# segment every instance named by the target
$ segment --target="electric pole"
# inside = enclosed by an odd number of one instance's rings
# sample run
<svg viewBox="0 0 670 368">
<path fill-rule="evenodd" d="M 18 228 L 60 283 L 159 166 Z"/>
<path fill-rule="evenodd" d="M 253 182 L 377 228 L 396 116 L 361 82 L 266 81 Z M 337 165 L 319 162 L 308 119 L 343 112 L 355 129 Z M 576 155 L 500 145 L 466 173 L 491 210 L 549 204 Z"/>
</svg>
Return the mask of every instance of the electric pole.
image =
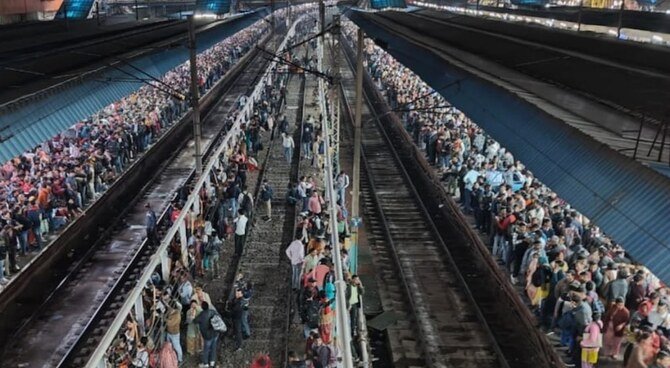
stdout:
<svg viewBox="0 0 670 368">
<path fill-rule="evenodd" d="M 325 11 L 325 5 L 323 0 L 319 0 L 319 17 L 320 25 L 321 29 L 320 30 L 322 41 L 325 39 Z M 324 45 L 325 47 L 325 42 Z"/>
<path fill-rule="evenodd" d="M 331 120 L 331 131 L 332 135 L 331 144 L 333 160 L 333 169 L 335 173 L 339 173 L 339 152 L 340 114 L 340 95 L 339 91 L 341 74 L 340 73 L 340 32 L 340 19 L 339 14 L 334 14 L 332 20 L 332 31 L 331 36 L 333 54 L 333 61 L 332 65 L 333 69 L 333 77 L 330 94 L 332 103 Z"/>
<path fill-rule="evenodd" d="M 355 99 L 354 132 L 353 174 L 351 210 L 352 228 L 351 232 L 352 246 L 350 253 L 352 257 L 352 261 L 350 266 L 352 274 L 357 274 L 358 258 L 360 248 L 359 243 L 358 230 L 361 222 L 359 218 L 360 194 L 361 151 L 362 127 L 361 119 L 362 115 L 363 73 L 363 61 L 364 39 L 363 30 L 359 27 L 357 33 L 357 52 L 355 82 Z M 368 367 L 369 362 L 368 345 L 368 336 L 364 312 L 362 308 L 359 311 L 359 329 L 361 353 L 361 359 L 365 367 Z"/>
<path fill-rule="evenodd" d="M 193 127 L 195 146 L 194 144 L 195 151 L 194 155 L 195 161 L 196 174 L 200 175 L 202 172 L 201 132 L 199 104 L 199 96 L 198 77 L 196 59 L 196 43 L 194 19 L 193 15 L 188 15 L 188 29 L 189 41 L 190 61 L 191 87 L 191 99 L 193 123 Z"/>
<path fill-rule="evenodd" d="M 361 127 L 362 105 L 362 90 L 363 68 L 363 32 L 361 28 L 358 28 L 357 39 L 357 57 L 355 81 L 355 98 L 354 137 L 353 172 L 351 217 L 355 224 L 358 223 L 359 213 L 360 180 L 361 146 Z M 358 235 L 358 226 L 352 227 L 352 245 L 356 250 L 352 253 L 356 254 L 356 258 L 351 261 L 352 273 L 357 273 Z"/>
</svg>

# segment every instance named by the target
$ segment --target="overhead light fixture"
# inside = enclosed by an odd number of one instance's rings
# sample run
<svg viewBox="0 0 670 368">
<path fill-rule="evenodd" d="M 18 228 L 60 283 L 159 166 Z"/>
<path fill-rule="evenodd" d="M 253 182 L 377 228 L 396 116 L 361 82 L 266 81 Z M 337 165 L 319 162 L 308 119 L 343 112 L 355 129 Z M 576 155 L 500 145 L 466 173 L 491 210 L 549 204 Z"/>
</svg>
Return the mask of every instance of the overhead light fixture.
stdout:
<svg viewBox="0 0 670 368">
<path fill-rule="evenodd" d="M 210 13 L 198 13 L 194 14 L 194 16 L 195 19 L 217 19 L 218 16 L 216 14 Z"/>
</svg>

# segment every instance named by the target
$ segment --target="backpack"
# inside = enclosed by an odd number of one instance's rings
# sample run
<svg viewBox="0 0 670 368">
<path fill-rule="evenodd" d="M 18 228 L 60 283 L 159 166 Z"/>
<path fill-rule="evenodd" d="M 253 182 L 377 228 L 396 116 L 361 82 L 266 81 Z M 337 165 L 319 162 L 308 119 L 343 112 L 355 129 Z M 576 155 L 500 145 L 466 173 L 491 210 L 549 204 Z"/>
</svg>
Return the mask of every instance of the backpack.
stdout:
<svg viewBox="0 0 670 368">
<path fill-rule="evenodd" d="M 603 302 L 601 301 L 599 297 L 595 297 L 591 304 L 592 312 L 595 313 L 599 313 L 600 315 L 604 315 L 605 309 Z"/>
<path fill-rule="evenodd" d="M 227 327 L 223 320 L 219 314 L 214 314 L 210 319 L 210 323 L 213 329 L 218 332 L 223 333 L 227 332 Z"/>
<path fill-rule="evenodd" d="M 206 255 L 213 255 L 214 253 L 213 241 L 211 240 L 206 243 L 205 243 L 203 248 L 205 256 Z"/>
<path fill-rule="evenodd" d="M 319 327 L 320 311 L 320 304 L 318 301 L 312 300 L 307 306 L 305 315 L 306 323 L 309 328 L 314 329 Z"/>
<path fill-rule="evenodd" d="M 244 194 L 243 198 L 240 204 L 240 208 L 244 210 L 246 214 L 250 213 L 249 209 L 250 211 L 251 200 L 249 194 Z"/>
<path fill-rule="evenodd" d="M 289 205 L 296 205 L 298 200 L 299 194 L 297 191 L 297 189 L 293 188 L 287 192 L 287 196 L 286 200 Z"/>
<path fill-rule="evenodd" d="M 571 312 L 573 311 L 569 311 L 562 314 L 558 321 L 558 325 L 562 330 L 571 331 L 575 328 L 576 324 L 574 313 Z"/>
</svg>

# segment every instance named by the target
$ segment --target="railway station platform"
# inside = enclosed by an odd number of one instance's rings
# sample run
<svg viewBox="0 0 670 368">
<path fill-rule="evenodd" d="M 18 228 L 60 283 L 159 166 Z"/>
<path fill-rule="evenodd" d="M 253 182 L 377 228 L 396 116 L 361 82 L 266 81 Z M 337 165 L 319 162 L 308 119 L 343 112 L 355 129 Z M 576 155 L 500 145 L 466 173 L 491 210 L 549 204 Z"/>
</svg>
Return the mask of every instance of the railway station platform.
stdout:
<svg viewBox="0 0 670 368">
<path fill-rule="evenodd" d="M 438 89 L 416 60 L 429 60 L 384 41 L 381 25 L 399 15 L 365 15 L 362 28 L 329 8 L 322 34 L 316 3 L 274 12 L 275 32 L 270 32 L 271 17 L 265 16 L 199 51 L 196 66 L 200 127 L 192 125 L 195 116 L 188 101 L 176 97 L 189 94 L 189 64 L 182 64 L 96 113 L 90 122 L 79 123 L 27 152 L 1 166 L 3 273 L 15 273 L 16 251 L 52 241 L 25 269 L 33 274 L 14 277 L 0 289 L 0 325 L 3 367 L 291 367 L 567 367 L 598 363 L 598 367 L 624 367 L 623 356 L 666 367 L 670 318 L 665 258 L 651 262 L 639 258 L 642 240 L 619 239 L 604 211 L 622 205 L 608 196 L 608 207 L 591 208 L 560 186 L 560 171 L 537 167 L 557 163 L 546 156 L 529 158 L 526 148 L 481 120 L 494 103 L 475 109 L 449 86 Z M 525 107 L 511 103 L 501 120 L 511 119 Z M 636 207 L 627 220 L 637 224 L 637 212 L 660 204 Z M 463 90 L 478 84 L 471 77 L 457 82 Z M 586 159 L 569 167 L 588 171 L 592 164 Z M 357 94 L 357 66 L 361 65 L 361 94 Z M 40 172 L 45 179 L 31 180 L 27 173 Z M 537 133 L 540 124 L 524 127 Z"/>
</svg>

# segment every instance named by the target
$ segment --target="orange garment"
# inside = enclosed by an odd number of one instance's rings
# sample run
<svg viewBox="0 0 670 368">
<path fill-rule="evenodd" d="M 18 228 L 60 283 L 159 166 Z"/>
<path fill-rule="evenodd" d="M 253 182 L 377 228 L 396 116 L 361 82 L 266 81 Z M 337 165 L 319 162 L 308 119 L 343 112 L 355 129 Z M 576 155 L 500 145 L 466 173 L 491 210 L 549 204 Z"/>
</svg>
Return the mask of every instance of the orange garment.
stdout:
<svg viewBox="0 0 670 368">
<path fill-rule="evenodd" d="M 312 249 L 316 249 L 317 253 L 321 253 L 324 251 L 325 247 L 325 242 L 322 240 L 317 238 L 313 238 L 308 242 L 307 249 L 307 254 L 308 252 L 309 254 Z"/>
<path fill-rule="evenodd" d="M 50 190 L 46 188 L 40 188 L 38 192 L 37 202 L 40 207 L 40 208 L 44 209 L 48 207 Z"/>
<path fill-rule="evenodd" d="M 313 276 L 316 281 L 316 286 L 320 289 L 318 290 L 323 290 L 324 286 L 324 280 L 326 275 L 330 272 L 330 268 L 325 265 L 321 264 L 317 266 L 316 266 L 312 273 L 312 278 Z"/>
<path fill-rule="evenodd" d="M 327 345 L 331 343 L 333 323 L 334 317 L 334 312 L 331 308 L 330 305 L 326 305 L 322 310 L 322 312 L 319 324 L 319 333 L 323 343 Z"/>
</svg>

